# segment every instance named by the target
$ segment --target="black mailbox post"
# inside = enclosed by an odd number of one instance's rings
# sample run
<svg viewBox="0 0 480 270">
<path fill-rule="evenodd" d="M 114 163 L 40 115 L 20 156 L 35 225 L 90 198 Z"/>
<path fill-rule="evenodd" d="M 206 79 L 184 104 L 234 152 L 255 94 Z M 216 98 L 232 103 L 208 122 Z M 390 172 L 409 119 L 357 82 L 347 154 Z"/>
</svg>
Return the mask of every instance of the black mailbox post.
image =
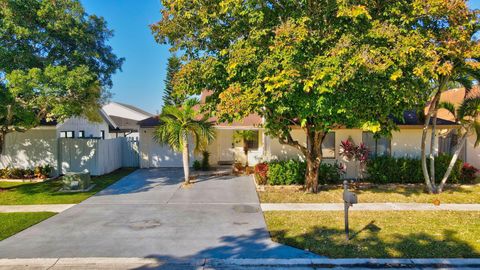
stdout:
<svg viewBox="0 0 480 270">
<path fill-rule="evenodd" d="M 353 206 L 353 204 L 357 204 L 358 202 L 357 195 L 354 193 L 349 191 L 349 185 L 347 180 L 346 179 L 343 183 L 344 189 L 343 195 L 344 205 L 345 225 L 346 240 L 348 241 L 349 239 L 349 220 L 348 213 L 349 207 Z"/>
</svg>

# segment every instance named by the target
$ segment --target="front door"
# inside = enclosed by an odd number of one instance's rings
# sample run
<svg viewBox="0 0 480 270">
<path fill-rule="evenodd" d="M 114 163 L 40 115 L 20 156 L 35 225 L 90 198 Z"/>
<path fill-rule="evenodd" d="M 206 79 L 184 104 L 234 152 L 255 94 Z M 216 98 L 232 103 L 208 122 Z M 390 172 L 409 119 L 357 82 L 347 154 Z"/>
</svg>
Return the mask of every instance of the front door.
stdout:
<svg viewBox="0 0 480 270">
<path fill-rule="evenodd" d="M 217 140 L 219 141 L 218 146 L 219 147 L 218 152 L 218 153 L 220 153 L 218 164 L 233 164 L 234 162 L 233 136 L 233 130 L 221 130 L 218 135 Z"/>
</svg>

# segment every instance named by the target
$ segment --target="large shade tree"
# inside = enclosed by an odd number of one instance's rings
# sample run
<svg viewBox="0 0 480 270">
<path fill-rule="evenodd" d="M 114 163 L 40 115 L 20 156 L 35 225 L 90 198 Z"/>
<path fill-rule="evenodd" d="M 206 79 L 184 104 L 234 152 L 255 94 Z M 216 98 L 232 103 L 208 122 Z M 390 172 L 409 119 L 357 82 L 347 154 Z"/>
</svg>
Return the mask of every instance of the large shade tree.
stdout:
<svg viewBox="0 0 480 270">
<path fill-rule="evenodd" d="M 83 115 L 92 120 L 99 120 L 98 111 L 103 101 L 109 96 L 108 88 L 112 86 L 111 76 L 121 67 L 123 60 L 115 55 L 106 41 L 114 34 L 108 28 L 103 18 L 87 14 L 78 0 L 0 0 L 0 154 L 7 134 L 14 131 L 24 131 L 36 126 L 44 119 L 61 121 L 69 117 Z"/>
<path fill-rule="evenodd" d="M 322 0 L 283 0 L 279 1 L 249 0 L 184 1 L 174 0 L 162 0 L 162 19 L 151 27 L 158 42 L 171 44 L 173 50 L 182 50 L 185 62 L 179 74 L 183 76 L 175 85 L 176 91 L 197 94 L 203 89 L 213 90 L 208 108 L 223 120 L 231 121 L 253 112 L 265 117 L 265 128 L 268 134 L 277 137 L 281 143 L 294 147 L 303 153 L 307 161 L 306 188 L 316 193 L 318 186 L 318 172 L 322 159 L 322 143 L 329 130 L 344 127 L 359 127 L 379 133 L 388 133 L 395 126 L 391 116 L 401 119 L 404 109 L 418 106 L 426 97 L 422 90 L 428 82 L 414 72 L 420 70 L 425 55 L 419 45 L 421 36 L 404 28 L 402 20 L 403 11 L 412 1 L 375 0 L 354 1 Z M 293 137 L 291 132 L 293 126 L 301 126 L 306 136 L 306 144 L 302 144 Z"/>
<path fill-rule="evenodd" d="M 182 153 L 184 173 L 184 180 L 186 184 L 190 184 L 189 169 L 190 163 L 189 158 L 193 143 L 193 148 L 194 152 L 199 153 L 206 150 L 209 143 L 215 139 L 215 131 L 212 122 L 208 121 L 208 116 L 199 114 L 200 104 L 197 99 L 192 98 L 185 101 L 180 106 L 174 105 L 167 105 L 163 107 L 159 119 L 160 124 L 155 131 L 154 138 L 160 144 L 169 146 L 172 150 Z"/>
</svg>

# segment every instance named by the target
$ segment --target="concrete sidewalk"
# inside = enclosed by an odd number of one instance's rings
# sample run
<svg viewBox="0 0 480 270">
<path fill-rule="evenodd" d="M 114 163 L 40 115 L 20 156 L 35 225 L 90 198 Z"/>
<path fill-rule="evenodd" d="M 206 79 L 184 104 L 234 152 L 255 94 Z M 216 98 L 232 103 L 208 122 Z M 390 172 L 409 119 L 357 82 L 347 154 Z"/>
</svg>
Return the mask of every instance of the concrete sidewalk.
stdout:
<svg viewBox="0 0 480 270">
<path fill-rule="evenodd" d="M 347 269 L 351 268 L 360 269 L 436 269 L 440 268 L 445 269 L 478 269 L 480 266 L 480 259 L 211 259 L 207 258 L 191 260 L 166 260 L 151 258 L 52 258 L 48 259 L 0 259 L 0 269 L 93 269 L 201 269 L 205 270 L 210 269 L 291 269 Z"/>
<path fill-rule="evenodd" d="M 43 205 L 0 205 L 0 213 L 24 212 L 52 212 L 59 213 L 64 211 L 74 206 L 76 204 L 45 204 Z"/>
<path fill-rule="evenodd" d="M 409 210 L 418 211 L 433 211 L 440 210 L 463 211 L 480 211 L 480 204 L 443 204 L 436 206 L 432 204 L 418 203 L 359 203 L 350 208 L 350 211 L 411 211 Z M 344 211 L 344 203 L 262 203 L 261 207 L 263 211 Z"/>
</svg>

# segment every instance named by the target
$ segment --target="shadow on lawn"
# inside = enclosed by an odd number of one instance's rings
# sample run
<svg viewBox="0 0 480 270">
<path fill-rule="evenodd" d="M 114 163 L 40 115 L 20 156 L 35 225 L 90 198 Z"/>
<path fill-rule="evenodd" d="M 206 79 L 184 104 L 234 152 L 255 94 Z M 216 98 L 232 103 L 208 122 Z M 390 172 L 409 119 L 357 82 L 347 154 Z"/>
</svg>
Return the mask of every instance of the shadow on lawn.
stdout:
<svg viewBox="0 0 480 270">
<path fill-rule="evenodd" d="M 391 257 L 400 258 L 480 258 L 480 253 L 468 243 L 456 237 L 458 232 L 450 230 L 444 230 L 440 237 L 425 233 L 412 233 L 407 235 L 395 234 L 386 241 L 379 236 L 380 228 L 372 221 L 359 231 L 351 233 L 350 241 L 345 241 L 345 234 L 344 230 L 335 229 L 319 226 L 305 233 L 295 236 L 290 236 L 285 230 L 270 231 L 273 241 L 290 245 L 298 248 L 307 249 L 315 253 L 334 258 L 346 258 L 350 257 L 367 258 L 373 257 L 380 258 L 387 258 Z"/>
</svg>

